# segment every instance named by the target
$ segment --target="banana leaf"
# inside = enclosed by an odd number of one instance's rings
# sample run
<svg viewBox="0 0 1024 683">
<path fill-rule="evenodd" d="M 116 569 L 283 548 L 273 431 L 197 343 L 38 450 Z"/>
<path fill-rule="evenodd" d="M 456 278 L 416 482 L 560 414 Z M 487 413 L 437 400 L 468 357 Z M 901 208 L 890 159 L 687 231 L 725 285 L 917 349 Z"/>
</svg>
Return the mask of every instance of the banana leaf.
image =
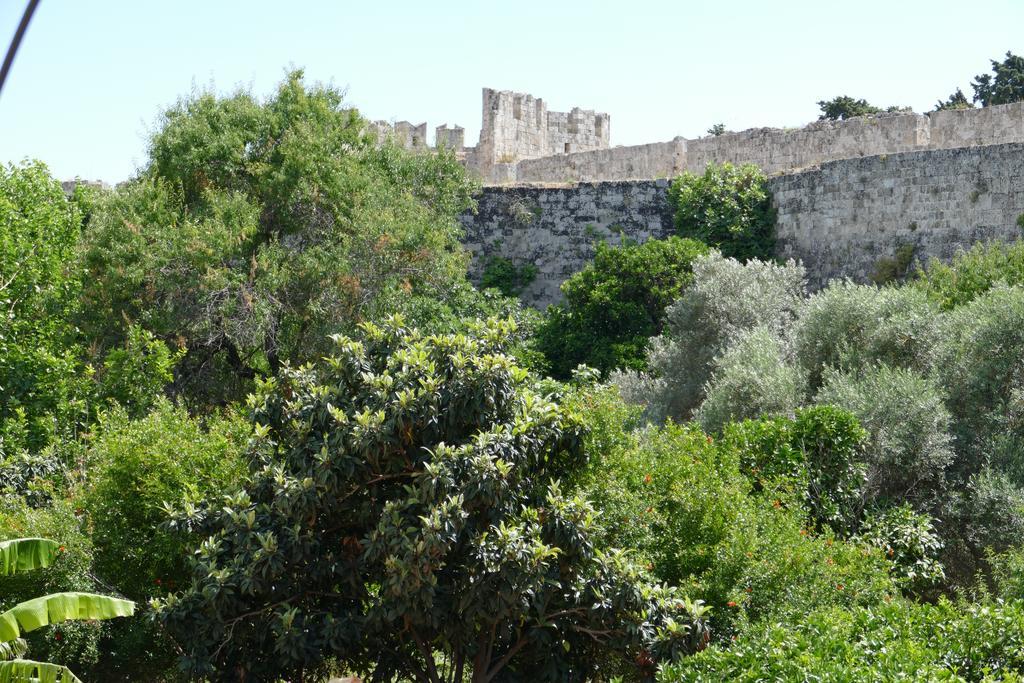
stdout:
<svg viewBox="0 0 1024 683">
<path fill-rule="evenodd" d="M 23 633 L 48 625 L 70 620 L 107 619 L 132 615 L 134 611 L 134 602 L 90 593 L 64 592 L 40 597 L 20 603 L 0 615 L 0 642 L 9 641 L 19 637 Z"/>
<path fill-rule="evenodd" d="M 20 638 L 6 642 L 0 642 L 0 661 L 4 661 L 16 659 L 22 657 L 28 650 L 27 644 L 25 640 Z"/>
<path fill-rule="evenodd" d="M 70 670 L 63 666 L 55 664 L 28 660 L 16 660 L 7 662 L 0 662 L 0 683 L 83 683 Z"/>
<path fill-rule="evenodd" d="M 0 576 L 8 576 L 16 573 L 49 566 L 59 551 L 59 546 L 55 541 L 41 538 L 24 538 L 0 541 Z"/>
</svg>

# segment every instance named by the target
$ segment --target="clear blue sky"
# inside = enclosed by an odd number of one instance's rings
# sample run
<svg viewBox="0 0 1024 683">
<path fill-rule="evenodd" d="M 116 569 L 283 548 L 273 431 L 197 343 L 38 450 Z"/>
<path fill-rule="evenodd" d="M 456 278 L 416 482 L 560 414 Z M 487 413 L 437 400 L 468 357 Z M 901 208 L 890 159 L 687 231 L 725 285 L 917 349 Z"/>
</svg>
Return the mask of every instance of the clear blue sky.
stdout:
<svg viewBox="0 0 1024 683">
<path fill-rule="evenodd" d="M 817 118 L 816 101 L 847 93 L 879 105 L 900 104 L 925 112 L 959 86 L 970 96 L 969 81 L 1007 51 L 1024 54 L 1024 0 L 858 0 L 854 2 L 760 0 L 692 2 L 685 0 L 615 2 L 546 0 L 344 1 L 180 0 L 42 0 L 0 100 L 0 161 L 41 158 L 57 176 L 122 181 L 145 162 L 146 138 L 160 110 L 196 86 L 230 90 L 241 84 L 262 95 L 270 92 L 289 66 L 304 66 L 309 77 L 347 88 L 349 101 L 373 119 L 427 121 L 429 130 L 444 122 L 465 126 L 469 145 L 478 139 L 482 86 L 528 92 L 544 98 L 553 111 L 579 106 L 610 113 L 612 144 L 630 144 L 698 136 L 717 121 L 735 130 L 758 126 L 799 126 Z M 12 36 L 25 0 L 0 0 L 0 40 Z"/>
</svg>

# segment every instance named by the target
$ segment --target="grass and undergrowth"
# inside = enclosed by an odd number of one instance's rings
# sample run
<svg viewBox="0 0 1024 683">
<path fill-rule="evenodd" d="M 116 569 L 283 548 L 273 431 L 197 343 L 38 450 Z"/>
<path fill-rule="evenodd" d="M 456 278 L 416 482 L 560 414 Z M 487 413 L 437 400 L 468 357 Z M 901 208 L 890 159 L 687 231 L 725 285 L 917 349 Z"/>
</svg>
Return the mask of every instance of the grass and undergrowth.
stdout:
<svg viewBox="0 0 1024 683">
<path fill-rule="evenodd" d="M 41 595 L 94 594 L 95 615 L 120 619 L 54 620 L 0 651 L 0 659 L 25 655 L 94 681 L 313 681 L 344 672 L 376 681 L 1019 680 L 1024 670 L 1024 253 L 1020 243 L 979 245 L 949 263 L 903 264 L 885 286 L 838 282 L 809 293 L 801 265 L 773 261 L 771 205 L 758 169 L 723 166 L 680 178 L 671 186 L 679 234 L 664 241 L 597 247 L 594 261 L 564 284 L 565 304 L 539 314 L 506 295 L 530 280 L 521 263 L 493 263 L 491 290 L 469 284 L 456 216 L 472 204 L 475 188 L 452 155 L 408 152 L 377 141 L 334 89 L 308 84 L 295 72 L 271 96 L 194 94 L 164 112 L 139 175 L 114 191 L 78 190 L 69 198 L 40 163 L 13 164 L 0 173 L 0 541 L 32 538 L 47 556 L 0 572 L 0 636 L 7 610 Z"/>
</svg>

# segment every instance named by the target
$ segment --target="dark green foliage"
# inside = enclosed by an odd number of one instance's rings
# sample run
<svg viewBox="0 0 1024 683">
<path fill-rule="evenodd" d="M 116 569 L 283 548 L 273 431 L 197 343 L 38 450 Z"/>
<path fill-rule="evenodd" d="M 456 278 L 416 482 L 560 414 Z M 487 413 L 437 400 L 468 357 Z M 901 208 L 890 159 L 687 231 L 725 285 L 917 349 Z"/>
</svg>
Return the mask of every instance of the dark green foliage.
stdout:
<svg viewBox="0 0 1024 683">
<path fill-rule="evenodd" d="M 686 172 L 673 182 L 669 191 L 669 197 L 675 212 L 674 222 L 680 236 L 698 240 L 718 249 L 726 256 L 744 261 L 755 258 L 770 259 L 774 255 L 775 239 L 775 218 L 766 184 L 766 177 L 756 166 L 748 164 L 738 167 L 725 163 L 721 165 L 710 164 L 702 176 Z"/>
<path fill-rule="evenodd" d="M 996 241 L 975 243 L 968 251 L 958 253 L 949 265 L 937 259 L 930 260 L 926 266 L 917 270 L 911 285 L 922 290 L 944 309 L 951 309 L 966 303 L 992 288 L 998 282 L 1013 286 L 1024 284 L 1024 242 L 1018 241 L 1006 243 Z"/>
<path fill-rule="evenodd" d="M 929 681 L 972 682 L 1019 681 L 1024 662 L 1024 603 L 1017 601 L 1005 604 L 967 604 L 942 601 L 933 605 L 894 600 L 889 604 L 881 604 L 849 610 L 829 609 L 807 614 L 789 624 L 767 623 L 746 633 L 728 647 L 715 646 L 662 672 L 658 679 L 665 682 L 760 681 Z"/>
<path fill-rule="evenodd" d="M 756 446 L 738 437 L 715 441 L 695 427 L 668 424 L 665 428 L 628 433 L 633 415 L 622 411 L 612 389 L 600 388 L 578 390 L 568 403 L 583 410 L 599 427 L 599 456 L 592 460 L 580 484 L 602 515 L 604 531 L 601 542 L 634 547 L 661 579 L 686 587 L 711 605 L 712 637 L 726 640 L 745 620 L 788 619 L 821 605 L 869 603 L 897 590 L 889 578 L 889 565 L 881 553 L 837 540 L 828 532 L 809 531 L 800 500 L 790 496 L 792 479 L 774 478 L 770 485 L 761 479 L 756 486 L 741 472 L 741 463 Z M 813 438 L 829 439 L 822 429 L 800 425 L 808 449 L 831 449 L 841 457 L 844 444 L 811 444 Z M 803 455 L 786 443 L 797 481 L 806 482 Z M 791 422 L 783 420 L 786 442 L 797 438 Z M 759 423 L 744 423 L 751 440 L 758 438 L 748 431 Z"/>
<path fill-rule="evenodd" d="M 373 671 L 373 681 L 402 678 L 487 681 L 495 675 L 516 680 L 587 680 L 629 670 L 651 675 L 655 664 L 698 649 L 707 638 L 700 605 L 685 602 L 672 590 L 651 586 L 622 554 L 593 548 L 592 511 L 582 500 L 563 496 L 555 479 L 581 465 L 580 434 L 576 420 L 528 388 L 529 377 L 502 352 L 512 326 L 496 322 L 472 335 L 422 336 L 391 320 L 384 328 L 365 324 L 363 343 L 339 336 L 333 356 L 315 367 L 284 371 L 252 397 L 256 435 L 250 446 L 251 482 L 241 491 L 181 516 L 178 523 L 210 534 L 197 553 L 192 585 L 160 606 L 160 619 L 186 649 L 185 668 L 216 680 L 259 679 L 312 675 L 332 656 L 347 670 Z"/>
<path fill-rule="evenodd" d="M 966 97 L 959 87 L 954 93 L 949 96 L 946 101 L 939 100 L 934 111 L 973 109 L 973 105 Z"/>
<path fill-rule="evenodd" d="M 828 526 L 843 536 L 849 536 L 859 528 L 866 503 L 865 494 L 868 478 L 864 451 L 868 435 L 851 412 L 830 406 L 817 406 L 797 411 L 795 419 L 779 418 L 747 421 L 730 426 L 723 436 L 724 443 L 740 454 L 743 470 L 755 483 L 757 490 L 795 493 L 808 510 L 811 518 L 816 524 Z"/>
<path fill-rule="evenodd" d="M 849 96 L 839 96 L 829 101 L 816 102 L 822 112 L 818 120 L 844 120 L 857 117 L 881 113 L 881 108 L 871 105 L 865 99 L 856 99 Z"/>
<path fill-rule="evenodd" d="M 932 520 L 929 516 L 915 512 L 909 505 L 900 505 L 868 516 L 859 535 L 861 540 L 882 550 L 892 563 L 894 576 L 903 588 L 911 594 L 918 594 L 933 587 L 944 578 L 944 572 L 938 558 L 943 545 L 933 526 Z"/>
<path fill-rule="evenodd" d="M 665 308 L 678 298 L 692 278 L 693 259 L 709 252 L 705 245 L 693 240 L 671 237 L 665 240 L 650 240 L 642 244 L 629 242 L 617 247 L 601 242 L 597 244 L 593 261 L 561 285 L 565 300 L 562 306 L 549 307 L 546 318 L 537 331 L 537 344 L 550 363 L 551 376 L 566 379 L 580 363 L 595 367 L 604 373 L 617 368 L 644 368 L 644 351 L 649 338 L 661 332 Z"/>
<path fill-rule="evenodd" d="M 357 321 L 400 308 L 418 296 L 443 299 L 447 289 L 464 278 L 465 261 L 458 244 L 457 213 L 470 206 L 473 187 L 452 154 L 410 153 L 390 145 L 378 146 L 356 111 L 344 107 L 337 89 L 306 85 L 296 71 L 263 103 L 244 91 L 224 98 L 201 92 L 168 109 L 150 143 L 150 163 L 138 179 L 98 203 L 85 233 L 84 266 L 87 271 L 83 325 L 101 353 L 121 343 L 126 334 L 124 320 L 143 326 L 171 347 L 188 349 L 177 370 L 177 389 L 201 403 L 216 403 L 245 395 L 257 375 L 278 370 L 286 360 L 303 361 L 322 356 L 328 333 L 354 328 Z"/>
<path fill-rule="evenodd" d="M 492 256 L 488 261 L 481 276 L 481 288 L 496 288 L 503 294 L 510 297 L 519 295 L 536 278 L 537 268 L 532 264 L 524 264 L 517 266 L 512 260 L 498 256 Z"/>
<path fill-rule="evenodd" d="M 707 134 L 715 137 L 720 136 L 726 133 L 726 128 L 724 123 L 718 123 L 713 125 L 707 130 Z"/>
<path fill-rule="evenodd" d="M 888 284 L 901 281 L 909 274 L 915 251 L 914 244 L 905 244 L 898 247 L 892 257 L 881 257 L 876 261 L 874 270 L 870 277 L 871 281 L 879 285 Z"/>
<path fill-rule="evenodd" d="M 975 77 L 972 87 L 974 91 L 974 102 L 979 102 L 984 106 L 1007 104 L 1024 100 L 1024 57 L 1018 56 L 1008 51 L 1005 58 L 1002 62 L 991 60 L 993 74 L 981 74 Z"/>
</svg>

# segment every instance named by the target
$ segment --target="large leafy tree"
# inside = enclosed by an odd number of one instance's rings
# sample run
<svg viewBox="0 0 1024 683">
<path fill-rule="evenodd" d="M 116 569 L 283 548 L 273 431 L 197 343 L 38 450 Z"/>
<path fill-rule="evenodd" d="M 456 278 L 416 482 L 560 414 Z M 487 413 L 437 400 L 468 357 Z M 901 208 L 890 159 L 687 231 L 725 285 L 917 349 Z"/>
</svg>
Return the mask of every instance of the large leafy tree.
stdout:
<svg viewBox="0 0 1024 683">
<path fill-rule="evenodd" d="M 265 102 L 244 91 L 223 97 L 205 91 L 183 100 L 166 111 L 149 145 L 149 163 L 138 178 L 96 206 L 86 232 L 83 260 L 87 273 L 85 327 L 102 350 L 123 339 L 126 319 L 189 351 L 178 368 L 179 388 L 215 401 L 244 394 L 256 375 L 277 370 L 285 360 L 302 361 L 322 355 L 327 334 L 404 305 L 416 296 L 441 299 L 464 277 L 465 263 L 458 242 L 457 214 L 470 205 L 472 186 L 452 154 L 410 153 L 376 140 L 356 111 L 343 105 L 341 93 L 330 87 L 305 85 L 301 72 L 293 72 Z"/>
<path fill-rule="evenodd" d="M 561 288 L 566 300 L 562 306 L 549 308 L 547 318 L 538 330 L 538 347 L 550 361 L 552 376 L 566 379 L 579 364 L 586 364 L 605 372 L 618 368 L 643 369 L 645 349 L 649 338 L 660 333 L 666 307 L 681 296 L 684 287 L 692 279 L 691 264 L 695 258 L 708 252 L 708 246 L 694 240 L 672 237 L 666 240 L 650 240 L 642 244 L 626 243 L 618 247 L 598 243 L 593 261 L 566 281 Z"/>
<path fill-rule="evenodd" d="M 651 676 L 658 661 L 701 648 L 707 637 L 700 605 L 687 602 L 673 590 L 652 585 L 622 554 L 594 549 L 591 508 L 562 494 L 556 479 L 582 463 L 577 420 L 529 389 L 530 379 L 503 351 L 512 324 L 495 322 L 471 335 L 423 336 L 392 320 L 384 327 L 364 325 L 364 343 L 339 336 L 333 355 L 317 366 L 284 371 L 251 398 L 257 434 L 251 446 L 252 480 L 245 490 L 179 516 L 177 523 L 194 525 L 210 534 L 196 554 L 193 585 L 159 606 L 159 617 L 184 647 L 186 669 L 214 680 L 267 680 L 313 673 L 330 656 L 349 669 L 370 673 L 371 680 L 464 681 L 589 680 L 633 669 Z"/>
<path fill-rule="evenodd" d="M 1024 57 L 1016 55 L 1008 51 L 1005 58 L 1002 62 L 991 60 L 993 74 L 981 74 L 975 77 L 972 87 L 974 91 L 974 101 L 979 102 L 984 106 L 1007 104 L 1024 100 Z"/>
</svg>

